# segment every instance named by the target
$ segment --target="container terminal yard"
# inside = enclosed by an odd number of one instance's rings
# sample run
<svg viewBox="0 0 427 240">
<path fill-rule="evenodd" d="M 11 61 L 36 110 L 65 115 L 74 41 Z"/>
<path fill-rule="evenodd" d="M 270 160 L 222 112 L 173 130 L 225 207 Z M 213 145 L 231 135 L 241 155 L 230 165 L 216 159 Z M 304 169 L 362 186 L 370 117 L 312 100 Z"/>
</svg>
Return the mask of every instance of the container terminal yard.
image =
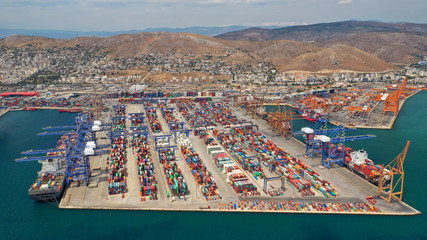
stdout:
<svg viewBox="0 0 427 240">
<path fill-rule="evenodd" d="M 51 107 L 71 105 L 71 109 L 78 107 L 90 109 L 91 113 L 80 113 L 73 126 L 47 127 L 41 135 L 55 135 L 62 136 L 56 149 L 23 151 L 23 155 L 34 155 L 21 158 L 17 162 L 34 161 L 49 161 L 53 164 L 44 164 L 38 178 L 29 190 L 29 195 L 43 195 L 37 191 L 53 189 L 54 195 L 44 195 L 38 200 L 48 200 L 57 193 L 62 193 L 59 208 L 88 209 L 206 211 L 301 213 L 376 214 L 383 215 L 413 215 L 421 213 L 402 201 L 404 176 L 403 165 L 409 144 L 402 146 L 402 152 L 386 166 L 377 165 L 362 151 L 345 147 L 345 140 L 359 140 L 376 137 L 371 135 L 347 136 L 342 133 L 351 130 L 346 124 L 326 129 L 327 119 L 323 117 L 297 132 L 290 131 L 292 136 L 302 136 L 304 141 L 278 134 L 277 130 L 286 132 L 292 124 L 293 117 L 272 120 L 264 115 L 264 119 L 248 113 L 261 112 L 264 99 L 241 105 L 243 96 L 238 92 L 231 96 L 224 92 L 188 92 L 178 94 L 151 92 L 128 93 L 114 92 L 73 101 L 63 100 Z M 403 84 L 396 90 L 398 102 L 401 97 Z M 391 109 L 396 109 L 388 103 L 383 101 Z M 305 98 L 300 96 L 297 102 Z M 52 104 L 43 102 L 43 106 Z M 59 160 L 63 164 L 54 164 Z M 62 183 L 56 179 L 64 179 Z"/>
</svg>

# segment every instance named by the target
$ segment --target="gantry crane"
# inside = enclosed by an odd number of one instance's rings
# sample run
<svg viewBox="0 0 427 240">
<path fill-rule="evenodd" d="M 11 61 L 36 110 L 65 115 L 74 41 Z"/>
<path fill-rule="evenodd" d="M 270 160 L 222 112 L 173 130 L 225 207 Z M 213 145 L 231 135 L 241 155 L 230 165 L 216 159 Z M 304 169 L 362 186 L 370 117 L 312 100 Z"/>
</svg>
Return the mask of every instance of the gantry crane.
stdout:
<svg viewBox="0 0 427 240">
<path fill-rule="evenodd" d="M 329 168 L 331 167 L 332 163 L 336 163 L 341 166 L 344 166 L 345 154 L 345 142 L 350 141 L 360 140 L 374 138 L 377 136 L 373 135 L 368 135 L 348 136 L 344 136 L 345 132 L 342 132 L 341 136 L 330 138 L 328 137 L 324 138 L 314 139 L 321 143 L 322 149 L 322 162 L 321 160 L 323 166 Z M 335 144 L 335 148 L 332 147 L 332 144 Z M 341 151 L 338 149 L 341 148 Z"/>
<path fill-rule="evenodd" d="M 259 109 L 262 109 L 264 104 L 265 93 L 264 91 L 262 98 L 260 99 L 257 98 L 250 102 L 249 101 L 245 103 L 246 109 L 246 113 L 247 115 L 251 114 L 253 119 L 256 119 L 257 115 Z"/>
<path fill-rule="evenodd" d="M 98 94 L 96 94 L 92 97 L 91 108 L 91 114 L 93 119 L 100 119 L 101 115 L 101 114 L 104 110 L 105 106 L 104 108 L 103 98 L 102 95 Z"/>
<path fill-rule="evenodd" d="M 341 166 L 345 165 L 344 164 L 345 154 L 345 142 L 348 141 L 360 140 L 364 139 L 375 138 L 375 135 L 367 135 L 349 136 L 345 136 L 345 131 L 357 130 L 353 128 L 346 128 L 343 126 L 339 126 L 335 128 L 328 129 L 326 126 L 327 120 L 322 118 L 322 121 L 318 121 L 317 123 L 313 124 L 308 127 L 302 128 L 301 132 L 297 132 L 296 135 L 305 135 L 306 145 L 306 154 L 313 158 L 316 153 L 321 154 L 322 158 L 321 162 L 324 167 L 331 168 L 332 163 L 336 163 Z"/>
<path fill-rule="evenodd" d="M 385 200 L 389 203 L 393 200 L 402 201 L 403 194 L 404 178 L 404 171 L 403 166 L 406 156 L 410 143 L 408 140 L 406 146 L 404 149 L 397 157 L 380 171 L 380 178 L 379 180 L 377 196 Z"/>
<path fill-rule="evenodd" d="M 269 124 L 272 128 L 274 132 L 276 132 L 280 135 L 288 139 L 293 135 L 293 120 L 303 119 L 303 118 L 292 112 L 294 111 L 290 108 L 286 108 L 284 105 L 282 109 L 280 106 L 280 102 L 278 100 L 277 103 L 277 108 L 276 112 L 272 112 L 268 115 L 267 120 Z"/>
<path fill-rule="evenodd" d="M 406 85 L 407 78 L 405 77 L 401 84 L 400 88 L 393 92 L 392 94 L 388 95 L 386 99 L 385 98 L 384 109 L 383 115 L 384 114 L 387 112 L 393 112 L 395 116 L 398 113 L 399 109 L 399 102 Z"/>
<path fill-rule="evenodd" d="M 79 114 L 76 118 L 76 122 L 74 126 L 52 127 L 42 128 L 45 130 L 63 130 L 65 131 L 49 132 L 44 132 L 37 135 L 44 135 L 42 136 L 53 135 L 61 135 L 65 136 L 64 143 L 65 145 L 63 149 L 33 150 L 32 150 L 21 153 L 25 155 L 35 154 L 52 153 L 56 155 L 46 156 L 26 157 L 15 160 L 18 162 L 57 159 L 65 158 L 66 166 L 66 173 L 67 185 L 69 185 L 71 181 L 78 180 L 85 180 L 87 185 L 89 184 L 90 172 L 90 168 L 88 158 L 84 152 L 85 146 L 83 141 L 91 140 L 95 140 L 93 137 L 93 133 L 91 129 L 92 125 L 89 121 L 89 116 L 85 114 Z"/>
<path fill-rule="evenodd" d="M 237 107 L 238 105 L 238 101 L 240 97 L 240 101 L 242 98 L 242 89 L 240 85 L 238 87 L 239 91 L 240 89 L 239 93 L 239 97 L 235 94 L 233 94 L 233 101 L 234 107 Z"/>
</svg>

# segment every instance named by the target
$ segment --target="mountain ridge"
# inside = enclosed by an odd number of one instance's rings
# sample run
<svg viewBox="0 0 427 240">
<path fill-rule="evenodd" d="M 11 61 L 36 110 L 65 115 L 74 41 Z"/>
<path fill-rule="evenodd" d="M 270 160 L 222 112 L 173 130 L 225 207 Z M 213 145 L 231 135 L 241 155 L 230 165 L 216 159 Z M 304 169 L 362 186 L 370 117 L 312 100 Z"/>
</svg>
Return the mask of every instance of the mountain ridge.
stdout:
<svg viewBox="0 0 427 240">
<path fill-rule="evenodd" d="M 229 32 L 234 31 L 250 28 L 252 26 L 240 25 L 233 25 L 229 26 L 225 26 L 201 27 L 197 26 L 193 27 L 171 28 L 163 27 L 165 28 L 147 28 L 140 30 L 134 29 L 130 30 L 110 31 L 81 31 L 65 30 L 43 29 L 16 29 L 0 28 L 0 38 L 5 38 L 14 35 L 18 35 L 37 36 L 61 39 L 67 39 L 79 37 L 108 37 L 116 35 L 125 34 L 134 34 L 142 32 L 165 32 L 176 33 L 181 32 L 198 34 L 210 36 L 214 36 Z M 284 26 L 278 26 L 272 25 L 270 26 L 266 26 L 263 28 L 269 29 L 278 28 Z"/>
<path fill-rule="evenodd" d="M 232 64 L 255 64 L 260 61 L 270 63 L 279 70 L 298 70 L 296 62 L 301 66 L 300 70 L 316 72 L 323 70 L 328 71 L 336 69 L 330 62 L 334 62 L 336 58 L 325 62 L 319 60 L 326 57 L 325 53 L 334 56 L 339 56 L 338 60 L 343 59 L 339 68 L 350 71 L 367 72 L 382 72 L 388 70 L 395 70 L 396 67 L 364 51 L 351 47 L 335 47 L 342 45 L 338 43 L 322 46 L 301 42 L 286 40 L 266 41 L 262 42 L 252 41 L 233 41 L 220 39 L 207 36 L 187 33 L 154 32 L 153 33 L 122 34 L 109 37 L 81 37 L 69 39 L 57 39 L 16 35 L 0 40 L 0 46 L 11 48 L 34 49 L 40 49 L 47 51 L 53 49 L 58 50 L 66 48 L 84 48 L 93 52 L 104 53 L 110 58 L 130 58 L 150 54 L 164 54 L 178 57 L 189 56 L 203 60 L 208 54 L 212 59 Z M 312 58 L 322 64 L 318 66 L 313 65 Z M 348 60 L 353 58 L 359 60 L 354 62 Z M 371 63 L 368 65 L 362 63 Z"/>
<path fill-rule="evenodd" d="M 367 22 L 359 21 L 343 21 L 345 22 L 323 23 L 310 25 L 292 26 L 284 28 L 274 29 L 251 28 L 227 33 L 214 37 L 220 39 L 242 41 L 257 41 L 261 42 L 266 41 L 287 40 L 310 43 L 320 47 L 327 47 L 338 44 L 344 44 L 355 47 L 372 54 L 377 57 L 390 63 L 407 65 L 422 60 L 423 56 L 427 56 L 427 24 L 400 23 Z"/>
</svg>

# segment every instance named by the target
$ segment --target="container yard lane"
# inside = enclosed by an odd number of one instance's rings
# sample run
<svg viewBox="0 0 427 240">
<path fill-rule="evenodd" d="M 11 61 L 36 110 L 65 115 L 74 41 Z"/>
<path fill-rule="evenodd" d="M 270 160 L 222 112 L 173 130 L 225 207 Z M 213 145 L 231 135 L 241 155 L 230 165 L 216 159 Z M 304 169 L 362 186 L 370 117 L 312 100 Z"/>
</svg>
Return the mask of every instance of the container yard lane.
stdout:
<svg viewBox="0 0 427 240">
<path fill-rule="evenodd" d="M 218 187 L 218 191 L 221 197 L 222 197 L 222 201 L 226 201 L 223 199 L 225 199 L 237 202 L 239 200 L 236 194 L 231 186 L 227 183 L 224 175 L 220 170 L 215 164 L 215 163 L 207 153 L 206 147 L 201 141 L 199 137 L 193 134 L 190 135 L 190 140 L 193 144 L 193 148 L 197 151 L 202 159 L 203 159 L 206 166 L 209 171 L 211 171 L 214 178 Z"/>
<path fill-rule="evenodd" d="M 128 170 L 127 183 L 128 191 L 125 197 L 131 198 L 133 202 L 138 200 L 140 195 L 139 193 L 139 189 L 138 172 L 136 158 L 135 150 L 132 146 L 133 136 L 134 135 L 130 134 L 127 138 L 127 146 L 126 150 L 127 154 L 127 158 L 128 160 L 126 165 Z M 131 113 L 142 113 L 141 105 L 129 104 L 126 110 L 127 114 L 126 123 L 127 129 L 126 129 L 129 134 L 131 131 L 130 127 L 132 126 L 131 119 Z"/>
<path fill-rule="evenodd" d="M 193 179 L 191 175 L 191 172 L 184 160 L 179 152 L 179 149 L 176 149 L 175 154 L 175 161 L 178 166 L 183 172 L 183 176 L 185 180 L 187 183 L 189 193 L 186 198 L 188 198 L 188 200 L 193 200 L 191 199 L 199 200 L 201 199 L 201 195 L 198 191 L 197 186 Z M 171 135 L 171 132 L 169 127 L 168 124 L 165 119 L 162 115 L 161 108 L 165 108 L 168 106 L 163 105 L 163 107 L 159 104 L 159 108 L 157 110 L 157 114 L 159 121 L 162 126 L 163 132 L 162 130 L 163 135 Z M 174 140 L 170 140 L 170 144 L 174 146 L 178 146 Z"/>
</svg>

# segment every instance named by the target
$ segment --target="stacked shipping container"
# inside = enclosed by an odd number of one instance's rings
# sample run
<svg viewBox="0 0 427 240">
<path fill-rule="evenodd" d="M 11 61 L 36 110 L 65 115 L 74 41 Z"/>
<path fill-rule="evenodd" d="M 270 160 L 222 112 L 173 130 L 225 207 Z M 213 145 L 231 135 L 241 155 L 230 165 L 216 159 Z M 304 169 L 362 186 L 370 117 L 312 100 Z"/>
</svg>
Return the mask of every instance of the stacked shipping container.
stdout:
<svg viewBox="0 0 427 240">
<path fill-rule="evenodd" d="M 162 165 L 163 165 L 165 176 L 166 174 L 166 180 L 169 186 L 172 195 L 175 196 L 183 196 L 187 194 L 188 190 L 187 184 L 183 176 L 181 169 L 180 169 L 175 161 L 175 156 L 174 152 L 170 149 L 166 149 L 168 150 L 161 150 L 160 153 L 160 159 Z"/>
<path fill-rule="evenodd" d="M 133 144 L 136 152 L 136 157 L 138 169 L 139 180 L 141 200 L 145 200 L 145 197 L 147 197 L 151 200 L 157 200 L 157 183 L 156 179 L 154 175 L 154 168 L 146 137 L 146 136 L 142 135 L 134 136 Z"/>
<path fill-rule="evenodd" d="M 123 137 L 112 138 L 112 147 L 110 155 L 110 159 L 107 158 L 107 165 L 109 165 L 109 173 L 108 183 L 109 181 L 108 187 L 108 191 L 110 195 L 115 194 L 120 194 L 120 193 L 124 194 L 126 191 L 126 179 L 125 175 L 126 175 L 125 163 L 126 159 L 125 148 L 125 138 Z"/>
<path fill-rule="evenodd" d="M 220 198 L 217 192 L 217 188 L 216 183 L 213 177 L 211 172 L 207 171 L 206 167 L 200 157 L 198 153 L 191 147 L 185 145 L 181 145 L 181 152 L 188 165 L 192 172 L 194 178 L 199 186 L 201 192 L 206 200 L 216 200 Z"/>
</svg>

